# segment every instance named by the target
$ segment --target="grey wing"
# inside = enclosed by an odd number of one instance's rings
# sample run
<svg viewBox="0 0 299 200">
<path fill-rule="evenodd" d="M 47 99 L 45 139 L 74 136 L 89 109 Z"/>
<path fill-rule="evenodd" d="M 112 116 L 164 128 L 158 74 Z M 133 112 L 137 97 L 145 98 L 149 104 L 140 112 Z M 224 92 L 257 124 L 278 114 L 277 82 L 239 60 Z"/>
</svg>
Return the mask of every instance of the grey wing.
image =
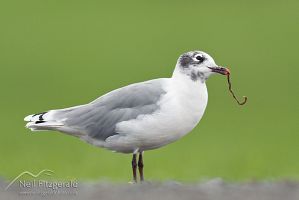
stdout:
<svg viewBox="0 0 299 200">
<path fill-rule="evenodd" d="M 58 110 L 56 116 L 64 120 L 64 125 L 72 129 L 77 130 L 82 133 L 87 134 L 92 138 L 103 140 L 111 136 L 116 135 L 115 128 L 117 123 L 137 118 L 140 115 L 150 114 L 156 111 L 160 107 L 157 103 L 161 97 L 166 93 L 163 87 L 164 78 L 150 81 L 134 84 L 115 90 L 103 96 L 88 104 L 72 108 L 62 110 Z"/>
</svg>

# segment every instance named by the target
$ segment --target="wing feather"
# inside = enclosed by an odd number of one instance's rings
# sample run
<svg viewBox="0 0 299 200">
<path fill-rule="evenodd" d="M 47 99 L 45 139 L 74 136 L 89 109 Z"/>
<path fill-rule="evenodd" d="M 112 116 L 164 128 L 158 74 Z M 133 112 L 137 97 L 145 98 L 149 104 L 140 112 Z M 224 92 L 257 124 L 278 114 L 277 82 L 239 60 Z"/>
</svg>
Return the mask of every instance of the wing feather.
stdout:
<svg viewBox="0 0 299 200">
<path fill-rule="evenodd" d="M 163 87 L 164 78 L 130 85 L 113 91 L 99 98 L 88 104 L 67 109 L 57 110 L 53 113 L 53 118 L 57 121 L 63 121 L 64 125 L 68 127 L 68 130 L 78 130 L 78 132 L 87 134 L 89 137 L 100 140 L 104 140 L 109 137 L 118 134 L 115 129 L 117 123 L 137 118 L 140 115 L 150 114 L 159 109 L 159 105 L 157 103 L 161 97 L 166 93 Z"/>
</svg>

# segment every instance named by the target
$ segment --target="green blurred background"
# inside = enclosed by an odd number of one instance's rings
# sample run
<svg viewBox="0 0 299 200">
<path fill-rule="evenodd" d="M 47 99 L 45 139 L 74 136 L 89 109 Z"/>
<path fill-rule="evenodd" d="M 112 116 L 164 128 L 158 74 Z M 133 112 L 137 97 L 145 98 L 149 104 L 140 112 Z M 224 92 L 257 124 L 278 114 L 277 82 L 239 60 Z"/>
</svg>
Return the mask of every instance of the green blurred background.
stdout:
<svg viewBox="0 0 299 200">
<path fill-rule="evenodd" d="M 10 180 L 26 169 L 35 173 L 43 169 L 54 170 L 56 179 L 102 180 L 127 181 L 131 179 L 130 155 L 120 154 L 94 147 L 76 138 L 54 132 L 43 132 L 33 133 L 25 129 L 23 119 L 26 115 L 51 109 L 67 107 L 86 103 L 109 91 L 128 84 L 171 75 L 178 56 L 184 52 L 197 49 L 205 51 L 212 55 L 219 65 L 229 66 L 232 72 L 233 86 L 238 96 L 247 95 L 250 99 L 245 107 L 238 106 L 228 92 L 225 76 L 213 76 L 208 80 L 209 102 L 205 115 L 199 125 L 188 135 L 179 141 L 158 150 L 145 152 L 145 175 L 147 179 L 156 180 L 173 179 L 183 181 L 195 181 L 209 178 L 218 177 L 233 181 L 259 179 L 299 178 L 299 144 L 298 68 L 299 1 L 194 1 L 190 0 L 182 1 L 108 1 L 26 0 L 0 0 L 0 82 L 1 96 L 0 177 Z"/>
</svg>

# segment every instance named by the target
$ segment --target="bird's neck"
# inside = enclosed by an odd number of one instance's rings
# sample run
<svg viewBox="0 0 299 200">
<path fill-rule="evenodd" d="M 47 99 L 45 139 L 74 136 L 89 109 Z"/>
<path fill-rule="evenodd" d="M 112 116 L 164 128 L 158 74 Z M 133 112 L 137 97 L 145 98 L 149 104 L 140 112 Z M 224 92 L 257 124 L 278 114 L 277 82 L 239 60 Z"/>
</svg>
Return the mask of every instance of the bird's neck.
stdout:
<svg viewBox="0 0 299 200">
<path fill-rule="evenodd" d="M 171 78 L 179 82 L 184 82 L 185 84 L 192 85 L 196 85 L 200 87 L 200 85 L 205 87 L 205 80 L 200 79 L 194 80 L 192 80 L 191 75 L 186 74 L 181 72 L 179 68 L 177 66 L 173 73 Z"/>
<path fill-rule="evenodd" d="M 176 101 L 180 103 L 180 105 L 184 105 L 184 109 L 189 111 L 196 115 L 196 119 L 199 120 L 203 114 L 207 105 L 208 97 L 207 87 L 206 86 L 205 81 L 196 80 L 192 80 L 190 76 L 179 71 L 175 70 L 172 77 L 171 78 L 171 88 L 176 98 L 175 102 Z"/>
<path fill-rule="evenodd" d="M 178 88 L 176 89 L 180 90 L 180 89 L 185 91 L 183 92 L 189 92 L 198 94 L 202 96 L 202 95 L 207 97 L 207 88 L 205 82 L 206 81 L 196 80 L 192 80 L 190 76 L 186 74 L 183 73 L 176 68 L 171 78 L 175 85 L 177 85 Z"/>
</svg>

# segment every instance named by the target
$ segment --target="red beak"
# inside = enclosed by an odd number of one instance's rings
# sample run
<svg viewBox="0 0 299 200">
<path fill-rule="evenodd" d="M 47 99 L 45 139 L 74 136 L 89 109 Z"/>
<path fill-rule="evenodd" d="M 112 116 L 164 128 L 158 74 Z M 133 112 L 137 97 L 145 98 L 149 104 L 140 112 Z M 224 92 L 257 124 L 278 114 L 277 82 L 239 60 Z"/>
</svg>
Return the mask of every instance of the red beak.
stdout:
<svg viewBox="0 0 299 200">
<path fill-rule="evenodd" d="M 224 75 L 229 75 L 230 74 L 230 70 L 228 68 L 220 67 L 222 66 L 217 66 L 215 67 L 207 67 L 209 68 L 213 71 L 212 72 L 218 73 Z"/>
</svg>

